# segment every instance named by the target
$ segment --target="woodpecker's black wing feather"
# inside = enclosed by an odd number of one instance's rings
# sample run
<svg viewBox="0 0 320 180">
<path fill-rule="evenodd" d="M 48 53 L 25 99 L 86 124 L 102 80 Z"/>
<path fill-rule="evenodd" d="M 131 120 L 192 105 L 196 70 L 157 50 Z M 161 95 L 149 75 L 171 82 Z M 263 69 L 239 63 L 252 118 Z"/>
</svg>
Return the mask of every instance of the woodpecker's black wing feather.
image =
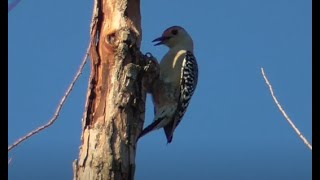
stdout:
<svg viewBox="0 0 320 180">
<path fill-rule="evenodd" d="M 182 118 L 186 111 L 189 104 L 191 98 L 196 88 L 198 80 L 198 67 L 196 59 L 192 52 L 188 51 L 187 51 L 184 59 L 182 63 L 181 73 L 180 90 L 180 95 L 178 101 L 177 111 L 174 117 L 175 119 L 169 124 L 167 126 L 171 125 L 170 129 L 169 127 L 164 128 L 166 135 L 169 144 L 172 140 L 173 136 L 173 132 L 180 122 L 181 122 Z"/>
</svg>

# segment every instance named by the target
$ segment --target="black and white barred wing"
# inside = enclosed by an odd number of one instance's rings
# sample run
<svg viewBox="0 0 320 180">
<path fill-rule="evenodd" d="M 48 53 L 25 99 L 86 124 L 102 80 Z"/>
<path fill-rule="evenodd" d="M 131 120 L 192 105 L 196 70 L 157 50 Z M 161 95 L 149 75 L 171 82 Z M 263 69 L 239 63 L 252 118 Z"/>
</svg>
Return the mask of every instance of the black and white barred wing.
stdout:
<svg viewBox="0 0 320 180">
<path fill-rule="evenodd" d="M 198 67 L 196 59 L 192 52 L 188 51 L 187 51 L 184 59 L 182 63 L 181 73 L 180 88 L 180 95 L 178 100 L 178 104 L 176 114 L 173 121 L 164 128 L 165 133 L 167 137 L 168 143 L 170 143 L 172 139 L 173 133 L 173 132 L 178 125 L 181 121 L 185 113 L 190 102 L 192 96 L 196 88 L 198 80 Z"/>
</svg>

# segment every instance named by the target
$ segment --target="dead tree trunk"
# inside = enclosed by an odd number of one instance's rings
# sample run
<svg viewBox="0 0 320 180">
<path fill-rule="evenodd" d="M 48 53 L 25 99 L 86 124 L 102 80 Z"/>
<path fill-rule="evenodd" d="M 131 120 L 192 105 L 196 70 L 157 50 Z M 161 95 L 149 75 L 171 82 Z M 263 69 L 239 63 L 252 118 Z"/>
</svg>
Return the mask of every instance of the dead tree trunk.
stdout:
<svg viewBox="0 0 320 180">
<path fill-rule="evenodd" d="M 144 59 L 139 50 L 141 42 L 141 29 L 140 0 L 95 0 L 93 20 L 91 28 L 91 73 L 83 121 L 82 144 L 80 150 L 79 159 L 74 162 L 74 180 L 94 180 L 98 179 L 105 180 L 133 180 L 135 168 L 136 139 L 142 128 L 144 120 L 146 91 L 142 86 L 143 68 L 141 68 L 145 63 Z"/>
</svg>

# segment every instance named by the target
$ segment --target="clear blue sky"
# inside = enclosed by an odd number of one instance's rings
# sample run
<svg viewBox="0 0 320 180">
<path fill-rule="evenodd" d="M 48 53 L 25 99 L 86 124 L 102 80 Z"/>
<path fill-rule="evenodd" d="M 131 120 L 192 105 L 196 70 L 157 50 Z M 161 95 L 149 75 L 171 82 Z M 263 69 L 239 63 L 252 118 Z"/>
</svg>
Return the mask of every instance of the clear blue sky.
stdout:
<svg viewBox="0 0 320 180">
<path fill-rule="evenodd" d="M 254 0 L 174 1 L 170 0 L 152 1 L 141 0 L 143 39 L 142 52 L 151 52 L 159 59 L 166 53 L 167 47 L 154 47 L 151 41 L 162 34 L 163 30 L 172 25 L 182 25 L 193 37 L 200 72 L 198 86 L 185 117 L 175 132 L 172 144 L 166 145 L 165 135 L 162 130 L 154 132 L 139 141 L 136 159 L 136 180 L 212 179 L 227 180 L 241 179 L 250 180 L 282 180 L 286 179 L 305 180 L 312 180 L 312 155 L 310 150 L 306 147 L 286 121 L 277 108 L 261 75 L 260 68 L 264 67 L 279 100 L 286 111 L 308 140 L 312 142 L 312 101 L 311 64 L 312 60 L 311 49 L 311 0 L 278 0 L 260 1 Z M 42 0 L 24 0 L 9 13 L 8 21 L 9 85 L 9 107 L 8 144 L 48 121 L 52 116 L 60 100 L 78 68 L 87 46 L 89 38 L 89 31 L 93 2 L 88 1 Z M 30 139 L 8 154 L 13 160 L 8 172 L 10 180 L 31 179 L 72 179 L 72 161 L 78 157 L 81 132 L 81 120 L 83 113 L 90 70 L 88 63 L 85 70 L 61 113 L 60 117 L 53 126 Z M 148 100 L 145 124 L 151 123 L 153 115 L 151 101 Z"/>
</svg>

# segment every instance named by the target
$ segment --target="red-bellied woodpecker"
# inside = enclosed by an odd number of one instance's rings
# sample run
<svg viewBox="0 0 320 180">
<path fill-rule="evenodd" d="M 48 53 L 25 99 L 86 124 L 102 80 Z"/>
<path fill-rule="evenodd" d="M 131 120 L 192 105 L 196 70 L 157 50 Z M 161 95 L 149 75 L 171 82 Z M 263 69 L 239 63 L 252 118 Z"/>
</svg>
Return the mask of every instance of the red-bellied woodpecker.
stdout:
<svg viewBox="0 0 320 180">
<path fill-rule="evenodd" d="M 163 58 L 160 63 L 160 76 L 158 81 L 153 85 L 152 92 L 152 96 L 155 108 L 155 114 L 154 121 L 141 132 L 139 138 L 152 131 L 163 127 L 168 143 L 171 143 L 173 136 L 173 132 L 180 122 L 185 113 L 195 89 L 197 85 L 198 73 L 198 68 L 196 59 L 193 53 L 193 43 L 192 39 L 185 29 L 179 26 L 172 26 L 164 31 L 161 37 L 157 38 L 152 42 L 159 42 L 155 46 L 162 44 L 170 48 L 166 55 Z"/>
</svg>

